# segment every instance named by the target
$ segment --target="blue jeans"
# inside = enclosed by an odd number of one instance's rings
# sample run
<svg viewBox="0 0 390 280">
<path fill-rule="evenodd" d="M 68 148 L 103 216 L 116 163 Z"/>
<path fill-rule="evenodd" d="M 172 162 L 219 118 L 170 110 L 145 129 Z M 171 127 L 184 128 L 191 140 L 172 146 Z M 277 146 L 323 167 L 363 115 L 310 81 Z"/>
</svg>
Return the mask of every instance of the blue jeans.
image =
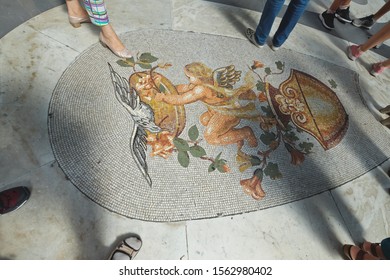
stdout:
<svg viewBox="0 0 390 280">
<path fill-rule="evenodd" d="M 275 34 L 273 38 L 273 45 L 276 47 L 280 47 L 285 41 L 297 23 L 301 16 L 305 10 L 307 5 L 310 0 L 291 0 L 289 5 Z M 264 45 L 269 34 L 275 19 L 278 14 L 283 6 L 285 0 L 267 0 L 260 20 L 256 30 L 255 36 L 258 43 Z"/>
<path fill-rule="evenodd" d="M 381 248 L 384 255 L 387 260 L 390 260 L 390 238 L 386 238 L 381 241 Z"/>
</svg>

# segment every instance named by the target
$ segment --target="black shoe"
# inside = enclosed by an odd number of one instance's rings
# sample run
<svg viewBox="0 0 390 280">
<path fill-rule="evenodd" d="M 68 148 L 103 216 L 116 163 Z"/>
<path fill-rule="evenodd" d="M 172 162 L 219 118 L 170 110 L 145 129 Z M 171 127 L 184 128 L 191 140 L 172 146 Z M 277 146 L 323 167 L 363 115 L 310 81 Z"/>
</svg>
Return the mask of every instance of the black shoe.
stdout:
<svg viewBox="0 0 390 280">
<path fill-rule="evenodd" d="M 331 30 L 335 28 L 334 23 L 335 14 L 333 13 L 329 13 L 326 11 L 321 14 L 319 14 L 319 19 L 320 19 L 322 24 L 326 29 Z"/>
<path fill-rule="evenodd" d="M 350 7 L 349 7 L 345 9 L 337 9 L 337 10 L 335 15 L 338 20 L 343 23 L 351 23 L 352 21 L 349 14 L 351 13 L 349 11 Z"/>
<path fill-rule="evenodd" d="M 352 22 L 353 25 L 357 27 L 361 27 L 364 28 L 369 29 L 375 24 L 374 15 L 370 15 L 362 18 L 354 19 Z"/>
</svg>

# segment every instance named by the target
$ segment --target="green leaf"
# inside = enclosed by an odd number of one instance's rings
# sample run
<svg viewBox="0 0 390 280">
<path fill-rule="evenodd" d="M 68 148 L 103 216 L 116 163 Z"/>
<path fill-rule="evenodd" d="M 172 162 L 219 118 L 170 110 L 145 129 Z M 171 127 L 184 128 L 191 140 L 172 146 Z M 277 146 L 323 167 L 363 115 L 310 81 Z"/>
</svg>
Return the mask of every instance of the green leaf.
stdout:
<svg viewBox="0 0 390 280">
<path fill-rule="evenodd" d="M 306 153 L 310 153 L 312 148 L 313 148 L 314 144 L 313 146 L 313 143 L 305 142 L 303 142 L 299 144 L 299 147 Z"/>
<path fill-rule="evenodd" d="M 328 80 L 328 81 L 333 89 L 336 89 L 337 87 L 337 83 L 332 79 L 330 80 Z"/>
<path fill-rule="evenodd" d="M 216 170 L 215 164 L 213 163 L 211 164 L 210 165 L 208 169 L 208 172 L 212 172 Z"/>
<path fill-rule="evenodd" d="M 177 138 L 174 138 L 173 142 L 176 148 L 180 151 L 189 151 L 190 148 L 187 141 L 181 138 L 175 137 Z"/>
<path fill-rule="evenodd" d="M 215 163 L 216 162 L 219 160 L 222 153 L 223 152 L 220 152 L 215 159 Z"/>
<path fill-rule="evenodd" d="M 261 161 L 259 157 L 255 156 L 251 156 L 250 159 L 251 164 L 252 166 L 256 166 L 261 164 Z"/>
<path fill-rule="evenodd" d="M 256 169 L 253 175 L 259 178 L 261 182 L 263 178 L 263 171 L 260 167 L 259 169 Z"/>
<path fill-rule="evenodd" d="M 206 151 L 200 146 L 196 145 L 191 147 L 190 148 L 190 152 L 193 157 L 198 157 L 198 158 L 206 155 Z"/>
<path fill-rule="evenodd" d="M 275 141 L 276 140 L 276 136 L 275 133 L 271 132 L 266 132 L 260 136 L 260 140 L 266 145 L 270 145 L 272 141 Z"/>
<path fill-rule="evenodd" d="M 163 84 L 160 84 L 159 86 L 159 90 L 161 93 L 165 93 L 166 91 L 165 86 L 164 88 Z"/>
<path fill-rule="evenodd" d="M 158 60 L 159 59 L 151 55 L 151 53 L 142 53 L 139 58 L 140 62 L 149 64 L 154 62 Z"/>
<path fill-rule="evenodd" d="M 124 60 L 117 60 L 117 64 L 122 67 L 133 67 L 134 65 L 135 64 L 130 64 Z"/>
<path fill-rule="evenodd" d="M 199 136 L 199 132 L 197 127 L 198 126 L 194 125 L 189 129 L 188 133 L 188 137 L 189 135 L 190 140 L 195 141 L 197 140 Z"/>
<path fill-rule="evenodd" d="M 138 64 L 141 68 L 146 69 L 151 69 L 152 67 L 152 65 L 147 63 L 139 62 L 135 63 Z"/>
<path fill-rule="evenodd" d="M 133 64 L 134 66 L 135 62 L 134 57 L 130 57 L 132 58 L 126 58 L 125 61 L 130 64 Z"/>
<path fill-rule="evenodd" d="M 264 91 L 265 90 L 265 86 L 263 82 L 259 81 L 258 82 L 256 85 L 257 90 L 260 91 Z"/>
<path fill-rule="evenodd" d="M 275 63 L 278 70 L 283 70 L 284 64 L 280 61 L 279 61 L 275 62 Z"/>
<path fill-rule="evenodd" d="M 264 174 L 268 176 L 273 180 L 280 178 L 282 178 L 282 174 L 280 172 L 277 164 L 270 162 L 269 162 L 267 166 L 264 170 Z"/>
<path fill-rule="evenodd" d="M 270 67 L 266 67 L 264 70 L 267 75 L 271 74 L 272 72 L 271 68 Z"/>
<path fill-rule="evenodd" d="M 262 111 L 264 112 L 267 117 L 274 117 L 274 115 L 270 106 L 261 106 Z"/>
<path fill-rule="evenodd" d="M 285 133 L 285 137 L 292 142 L 294 142 L 300 139 L 296 136 L 296 135 L 294 131 L 287 131 L 289 132 Z"/>
<path fill-rule="evenodd" d="M 187 166 L 188 168 L 189 164 L 190 159 L 188 153 L 184 151 L 179 151 L 178 156 L 178 160 L 181 166 L 186 168 Z"/>
<path fill-rule="evenodd" d="M 291 131 L 294 127 L 290 125 L 292 124 L 288 123 L 285 127 L 285 131 Z"/>
</svg>

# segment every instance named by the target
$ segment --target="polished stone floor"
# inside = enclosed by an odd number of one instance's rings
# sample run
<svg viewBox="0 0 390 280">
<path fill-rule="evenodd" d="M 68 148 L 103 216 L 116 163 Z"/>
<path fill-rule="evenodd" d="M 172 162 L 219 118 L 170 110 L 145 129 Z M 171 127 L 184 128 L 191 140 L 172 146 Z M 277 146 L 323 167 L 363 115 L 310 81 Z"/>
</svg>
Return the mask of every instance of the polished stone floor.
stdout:
<svg viewBox="0 0 390 280">
<path fill-rule="evenodd" d="M 342 260 L 341 245 L 365 240 L 378 241 L 390 235 L 390 179 L 386 173 L 390 168 L 390 160 L 358 178 L 331 191 L 285 205 L 251 213 L 219 218 L 170 223 L 151 223 L 127 218 L 108 211 L 94 203 L 73 186 L 56 162 L 50 146 L 47 130 L 47 114 L 51 95 L 62 73 L 82 52 L 97 42 L 98 29 L 89 24 L 75 30 L 67 21 L 66 8 L 62 1 L 19 0 L 15 1 L 0 0 L 6 12 L 1 15 L 0 68 L 0 190 L 19 185 L 26 185 L 32 190 L 31 198 L 24 206 L 16 211 L 0 217 L 0 259 L 105 259 L 116 242 L 130 233 L 137 233 L 143 238 L 143 248 L 136 258 L 142 260 L 253 259 Z M 260 17 L 262 2 L 253 0 L 241 1 L 159 0 L 107 0 L 107 6 L 112 23 L 118 34 L 141 29 L 163 29 L 221 35 L 242 39 L 247 44 L 244 33 L 246 27 L 255 27 Z M 383 17 L 370 32 L 336 22 L 336 29 L 330 32 L 323 29 L 317 17 L 332 2 L 327 0 L 312 0 L 300 22 L 283 47 L 298 52 L 316 57 L 359 73 L 363 101 L 378 121 L 386 116 L 377 111 L 390 103 L 390 71 L 375 79 L 367 71 L 371 63 L 390 57 L 390 42 L 365 54 L 361 59 L 352 62 L 345 55 L 345 48 L 352 43 L 362 43 L 376 30 L 390 19 L 390 14 Z M 383 5 L 383 0 L 373 1 L 357 0 L 351 4 L 352 17 L 361 17 L 373 12 Z M 258 52 L 273 52 L 266 47 Z"/>
</svg>

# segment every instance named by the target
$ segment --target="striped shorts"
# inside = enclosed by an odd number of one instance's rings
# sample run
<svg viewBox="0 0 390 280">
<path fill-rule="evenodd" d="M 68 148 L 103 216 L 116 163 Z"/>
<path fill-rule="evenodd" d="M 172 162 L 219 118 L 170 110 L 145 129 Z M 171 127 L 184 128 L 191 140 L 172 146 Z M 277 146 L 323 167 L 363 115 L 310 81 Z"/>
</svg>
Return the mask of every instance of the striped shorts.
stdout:
<svg viewBox="0 0 390 280">
<path fill-rule="evenodd" d="M 85 8 L 88 13 L 92 23 L 95 25 L 99 26 L 103 26 L 108 24 L 109 22 L 109 17 L 108 19 L 107 11 L 105 5 L 104 0 L 83 0 Z"/>
</svg>

